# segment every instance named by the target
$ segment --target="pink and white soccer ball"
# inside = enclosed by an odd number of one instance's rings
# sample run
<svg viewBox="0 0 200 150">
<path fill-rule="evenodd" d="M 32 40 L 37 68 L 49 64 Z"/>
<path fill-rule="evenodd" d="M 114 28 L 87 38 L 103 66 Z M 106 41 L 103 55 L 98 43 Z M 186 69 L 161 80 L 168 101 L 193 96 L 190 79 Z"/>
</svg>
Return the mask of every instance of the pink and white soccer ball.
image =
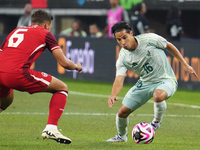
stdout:
<svg viewBox="0 0 200 150">
<path fill-rule="evenodd" d="M 138 144 L 147 144 L 152 142 L 154 138 L 155 133 L 154 129 L 150 124 L 146 123 L 139 123 L 136 125 L 135 126 L 132 131 L 132 137 L 135 143 Z"/>
</svg>

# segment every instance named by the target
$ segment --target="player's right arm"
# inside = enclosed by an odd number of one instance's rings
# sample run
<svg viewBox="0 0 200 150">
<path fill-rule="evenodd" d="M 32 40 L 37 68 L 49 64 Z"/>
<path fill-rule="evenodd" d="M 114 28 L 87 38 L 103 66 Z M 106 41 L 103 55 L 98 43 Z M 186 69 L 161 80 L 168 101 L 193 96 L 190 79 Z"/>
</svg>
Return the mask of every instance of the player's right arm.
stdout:
<svg viewBox="0 0 200 150">
<path fill-rule="evenodd" d="M 80 63 L 76 62 L 78 63 L 74 63 L 66 57 L 60 47 L 59 47 L 57 42 L 55 38 L 51 32 L 48 32 L 46 35 L 45 40 L 48 49 L 51 50 L 52 53 L 56 59 L 59 64 L 66 69 L 73 70 L 82 71 L 82 67 Z"/>
<path fill-rule="evenodd" d="M 119 55 L 119 56 L 116 63 L 116 75 L 115 80 L 113 84 L 112 91 L 110 97 L 108 99 L 108 104 L 111 109 L 112 107 L 116 100 L 117 102 L 118 98 L 116 97 L 120 92 L 122 90 L 125 77 L 126 71 L 127 73 L 127 68 L 124 64 L 123 61 L 125 56 L 124 56 L 125 54 L 121 48 Z"/>
<path fill-rule="evenodd" d="M 82 72 L 82 67 L 80 63 L 79 62 L 75 63 L 72 62 L 72 61 L 65 57 L 65 55 L 64 55 L 62 50 L 59 48 L 56 49 L 52 51 L 52 52 L 57 61 L 60 65 L 66 69 L 72 70 L 76 70 L 80 72 L 81 70 Z"/>
<path fill-rule="evenodd" d="M 108 99 L 108 104 L 111 109 L 112 107 L 116 100 L 117 102 L 118 98 L 116 97 L 120 92 L 122 90 L 125 77 L 126 76 L 119 75 L 118 77 L 117 75 L 113 84 L 112 91 L 110 97 Z"/>
</svg>

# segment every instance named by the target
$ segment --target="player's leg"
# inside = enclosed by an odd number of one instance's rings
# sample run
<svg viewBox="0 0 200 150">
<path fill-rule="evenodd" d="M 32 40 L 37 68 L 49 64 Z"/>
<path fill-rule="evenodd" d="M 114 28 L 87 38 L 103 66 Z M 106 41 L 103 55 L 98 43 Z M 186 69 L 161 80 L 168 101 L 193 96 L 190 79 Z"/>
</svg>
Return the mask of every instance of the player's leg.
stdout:
<svg viewBox="0 0 200 150">
<path fill-rule="evenodd" d="M 48 125 L 51 125 L 51 128 L 57 128 L 58 121 L 63 112 L 68 94 L 68 88 L 66 84 L 60 80 L 45 73 L 32 70 L 28 70 L 21 75 L 9 75 L 12 77 L 13 81 L 7 83 L 7 86 L 11 87 L 11 86 L 15 89 L 21 91 L 25 91 L 30 93 L 31 94 L 41 92 L 46 92 L 53 93 L 53 95 L 50 102 L 49 109 L 49 114 Z M 13 82 L 15 83 L 13 86 Z"/>
<path fill-rule="evenodd" d="M 57 128 L 58 121 L 62 114 L 64 110 L 64 106 L 65 107 L 68 94 L 68 88 L 66 84 L 60 80 L 54 77 L 53 76 L 49 86 L 40 92 L 49 92 L 53 93 L 49 106 L 49 115 L 48 119 L 47 124 L 42 134 L 43 138 L 46 138 L 53 139 L 60 143 L 69 144 L 71 143 L 71 140 L 60 133 Z"/>
<path fill-rule="evenodd" d="M 128 108 L 124 105 L 122 103 L 122 105 L 118 111 L 118 114 L 116 116 L 116 125 L 119 136 L 120 135 L 123 137 L 127 136 L 127 127 L 129 123 L 129 119 L 128 116 L 134 111 Z"/>
<path fill-rule="evenodd" d="M 13 101 L 14 93 L 13 89 L 7 87 L 3 85 L 1 85 L 0 88 L 0 112 L 1 112 L 7 109 L 7 107 L 9 107 Z"/>
<path fill-rule="evenodd" d="M 164 114 L 167 107 L 165 99 L 168 97 L 166 96 L 168 96 L 166 91 L 159 89 L 155 90 L 155 91 L 153 95 L 154 101 L 154 118 L 152 122 L 151 123 L 151 124 L 154 128 L 155 130 L 159 128 Z"/>
<path fill-rule="evenodd" d="M 119 134 L 105 141 L 106 142 L 127 142 L 127 127 L 129 123 L 129 119 L 128 117 L 133 111 L 122 104 L 122 105 L 118 111 L 118 113 L 116 115 L 116 125 L 118 133 Z"/>
<path fill-rule="evenodd" d="M 151 91 L 145 86 L 143 86 L 141 81 L 137 81 L 139 82 L 129 90 L 123 100 L 122 105 L 118 111 L 118 113 L 116 116 L 116 125 L 118 133 L 119 134 L 115 137 L 109 139 L 105 142 L 126 142 L 127 140 L 127 128 L 129 121 L 129 120 L 128 116 L 134 111 L 140 107 L 148 101 L 152 96 L 152 94 L 149 94 L 147 93 Z M 144 94 L 145 93 L 147 94 Z"/>
<path fill-rule="evenodd" d="M 12 91 L 7 97 L 1 98 L 0 99 L 0 113 L 5 110 L 10 106 L 13 101 L 14 93 L 14 91 Z"/>
<path fill-rule="evenodd" d="M 57 127 L 58 121 L 62 114 L 66 103 L 66 101 L 68 94 L 68 88 L 66 84 L 60 80 L 59 80 L 54 77 L 43 72 L 40 72 L 32 70 L 27 70 L 27 72 L 25 72 L 21 75 L 15 77 L 15 85 L 13 88 L 20 91 L 25 91 L 30 93 L 31 94 L 41 92 L 46 92 L 53 93 L 49 106 L 49 115 L 47 124 L 43 133 L 42 134 L 43 137 L 53 139 L 61 143 L 69 144 L 71 141 L 70 139 L 64 136 L 58 131 Z M 12 82 L 11 85 L 9 86 L 13 86 Z"/>
<path fill-rule="evenodd" d="M 177 84 L 170 79 L 166 79 L 168 80 L 165 80 L 159 84 L 158 85 L 156 89 L 153 94 L 154 102 L 154 118 L 152 122 L 151 123 L 151 124 L 154 128 L 155 130 L 159 128 L 163 117 L 165 112 L 167 108 L 167 105 L 165 100 L 170 97 L 174 94 L 177 88 Z"/>
<path fill-rule="evenodd" d="M 1 82 L 0 93 L 0 98 L 2 98 L 6 97 L 6 99 L 1 99 L 1 105 L 2 109 L 6 108 L 12 101 L 12 96 L 14 95 L 10 95 L 10 97 L 5 96 L 5 93 L 6 87 L 12 87 L 12 89 L 6 88 L 9 92 L 13 89 L 16 89 L 16 90 L 29 92 L 31 94 L 39 92 L 48 92 L 53 93 L 53 95 L 50 102 L 49 111 L 49 115 L 48 122 L 46 128 L 50 130 L 46 130 L 45 134 L 47 138 L 51 138 L 61 143 L 69 144 L 71 141 L 70 139 L 62 135 L 57 129 L 57 124 L 59 119 L 63 112 L 65 106 L 68 93 L 68 89 L 67 85 L 63 82 L 45 73 L 32 70 L 25 70 L 27 71 L 22 73 L 24 74 L 15 74 L 9 73 L 5 74 L 1 74 L 1 81 L 4 83 Z"/>
<path fill-rule="evenodd" d="M 68 88 L 66 84 L 60 80 L 54 77 L 53 76 L 49 86 L 40 92 L 49 92 L 53 93 L 53 95 L 50 102 L 49 107 L 49 116 L 48 120 L 47 125 L 51 125 L 53 127 L 57 128 L 58 121 L 64 110 L 64 108 L 66 104 L 68 93 Z"/>
<path fill-rule="evenodd" d="M 54 77 L 52 77 L 52 78 L 49 85 L 44 89 L 40 91 L 43 92 L 49 92 L 54 93 L 58 91 L 63 91 L 61 90 L 66 91 L 68 91 L 68 88 L 66 84 L 62 81 Z"/>
</svg>

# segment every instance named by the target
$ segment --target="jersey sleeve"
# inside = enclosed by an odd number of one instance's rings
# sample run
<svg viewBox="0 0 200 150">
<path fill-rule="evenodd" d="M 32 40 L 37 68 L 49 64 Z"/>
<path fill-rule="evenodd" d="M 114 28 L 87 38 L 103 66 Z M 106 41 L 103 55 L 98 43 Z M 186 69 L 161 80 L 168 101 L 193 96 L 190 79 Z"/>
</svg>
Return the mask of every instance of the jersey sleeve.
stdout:
<svg viewBox="0 0 200 150">
<path fill-rule="evenodd" d="M 166 49 L 167 44 L 167 40 L 164 38 L 156 34 L 152 33 L 150 34 L 152 34 L 151 41 L 152 44 L 156 46 L 155 47 L 159 48 L 160 49 Z"/>
<path fill-rule="evenodd" d="M 60 48 L 55 38 L 51 32 L 48 32 L 45 38 L 46 47 L 52 52 L 54 50 Z"/>
<path fill-rule="evenodd" d="M 118 59 L 116 63 L 116 76 L 123 75 L 121 76 L 125 76 L 125 75 L 127 71 L 127 67 L 124 65 L 123 60 L 122 52 L 120 51 Z"/>
</svg>

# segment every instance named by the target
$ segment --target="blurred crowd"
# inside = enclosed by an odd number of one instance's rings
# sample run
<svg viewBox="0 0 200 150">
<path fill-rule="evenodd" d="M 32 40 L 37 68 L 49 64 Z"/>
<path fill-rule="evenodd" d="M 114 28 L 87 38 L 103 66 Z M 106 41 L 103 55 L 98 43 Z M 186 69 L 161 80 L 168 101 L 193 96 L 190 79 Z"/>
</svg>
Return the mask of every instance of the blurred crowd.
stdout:
<svg viewBox="0 0 200 150">
<path fill-rule="evenodd" d="M 115 23 L 119 22 L 124 21 L 131 25 L 132 28 L 135 36 L 140 34 L 152 32 L 156 32 L 155 31 L 152 27 L 150 29 L 148 19 L 145 15 L 147 11 L 147 8 L 145 4 L 142 0 L 138 3 L 135 5 L 133 5 L 131 11 L 128 11 L 121 6 L 119 0 L 109 0 L 110 4 L 110 8 L 107 12 L 107 18 L 105 23 L 103 23 L 107 25 L 103 28 L 105 29 L 100 29 L 98 24 L 94 22 L 90 24 L 87 27 L 87 33 L 84 29 L 86 28 L 83 28 L 81 20 L 77 19 L 74 19 L 70 27 L 68 27 L 60 32 L 59 35 L 67 36 L 80 37 L 84 37 L 99 38 L 106 37 L 113 38 L 113 37 L 110 32 L 111 28 Z M 180 39 L 184 32 L 181 23 L 181 11 L 179 7 L 177 6 L 173 6 L 169 9 L 168 14 L 166 17 L 166 32 L 170 40 L 180 40 Z M 31 21 L 30 17 L 32 12 L 32 8 L 31 4 L 26 4 L 24 8 L 24 15 L 20 17 L 18 22 L 17 27 L 22 26 L 29 26 L 31 22 Z"/>
</svg>

